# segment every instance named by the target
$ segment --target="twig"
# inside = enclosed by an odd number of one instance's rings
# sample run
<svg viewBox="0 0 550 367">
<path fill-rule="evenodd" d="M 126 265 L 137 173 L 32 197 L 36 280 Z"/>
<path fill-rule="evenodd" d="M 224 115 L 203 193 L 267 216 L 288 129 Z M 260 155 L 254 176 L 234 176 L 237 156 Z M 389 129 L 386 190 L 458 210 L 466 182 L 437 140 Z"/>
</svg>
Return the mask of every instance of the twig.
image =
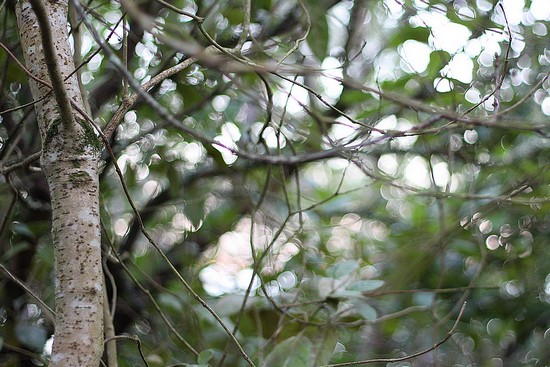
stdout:
<svg viewBox="0 0 550 367">
<path fill-rule="evenodd" d="M 53 324 L 55 319 L 55 312 L 37 295 L 22 281 L 13 274 L 2 264 L 0 264 L 0 270 L 14 282 L 32 297 L 42 308 L 45 313 L 46 318 Z"/>
<path fill-rule="evenodd" d="M 462 306 L 455 322 L 452 327 L 443 339 L 438 342 L 431 347 L 426 349 L 403 357 L 391 358 L 383 358 L 341 363 L 319 366 L 317 367 L 335 367 L 354 366 L 375 363 L 390 363 L 399 362 L 415 358 L 422 355 L 426 354 L 439 348 L 443 344 L 451 337 L 455 330 L 464 312 L 467 303 L 465 301 Z"/>
<path fill-rule="evenodd" d="M 136 335 L 129 336 L 127 335 L 118 335 L 107 339 L 103 342 L 106 343 L 118 339 L 126 339 L 131 340 L 136 342 L 140 356 L 143 361 L 147 367 L 149 367 L 149 365 L 145 356 L 142 349 L 141 342 L 140 338 Z"/>
<path fill-rule="evenodd" d="M 48 361 L 45 361 L 43 356 L 14 345 L 4 342 L 2 345 L 4 349 L 13 351 L 21 354 L 31 358 L 35 359 L 44 363 Z"/>
<path fill-rule="evenodd" d="M 39 151 L 32 154 L 26 158 L 19 162 L 11 164 L 12 165 L 6 166 L 0 166 L 0 174 L 7 174 L 15 170 L 26 166 L 40 158 L 41 152 L 42 151 Z"/>
<path fill-rule="evenodd" d="M 340 78 L 333 79 L 340 81 L 346 86 L 368 93 L 372 93 L 380 97 L 396 104 L 416 111 L 438 116 L 443 119 L 453 122 L 459 122 L 463 124 L 469 125 L 489 127 L 514 130 L 531 131 L 547 137 L 543 130 L 547 126 L 540 124 L 541 125 L 528 124 L 517 121 L 506 121 L 506 123 L 497 123 L 484 118 L 470 117 L 440 108 L 435 107 L 407 97 L 402 95 L 383 91 L 354 82 L 350 80 L 344 80 Z M 418 129 L 413 127 L 409 131 L 414 131 Z"/>
<path fill-rule="evenodd" d="M 107 138 L 92 120 L 90 122 L 102 139 L 113 161 L 116 172 L 119 177 L 126 197 L 136 216 L 138 223 L 143 234 L 149 242 L 157 251 L 178 279 L 195 300 L 199 303 L 212 315 L 236 346 L 244 359 L 251 367 L 255 367 L 254 363 L 245 351 L 234 335 L 216 312 L 202 299 L 182 276 L 170 261 L 164 252 L 153 239 L 147 231 L 139 213 L 124 182 L 123 176 L 119 167 L 116 163 L 116 159 Z M 166 117 L 171 120 L 175 120 L 172 115 L 151 96 L 145 93 L 137 81 L 131 76 L 111 50 L 102 40 L 87 18 L 79 0 L 74 0 L 73 3 L 80 14 L 86 26 L 91 33 L 95 41 L 101 46 L 115 66 L 118 69 L 127 77 L 130 85 L 136 90 L 141 92 L 143 98 L 157 107 L 162 113 L 162 117 Z M 195 135 L 203 137 L 201 134 L 191 129 L 187 129 Z"/>
<path fill-rule="evenodd" d="M 103 131 L 105 135 L 109 138 L 123 119 L 126 112 L 141 98 L 142 94 L 139 90 L 131 95 L 125 96 L 121 104 L 106 126 Z M 144 83 L 141 87 L 142 90 L 147 91 L 154 87 L 167 78 L 176 74 L 185 69 L 197 61 L 197 58 L 189 58 L 168 69 L 164 70 L 150 79 L 148 82 Z M 127 82 L 128 79 L 125 76 L 124 80 Z"/>
<path fill-rule="evenodd" d="M 111 241 L 109 239 L 108 243 L 112 251 L 112 254 L 116 260 L 115 260 L 123 269 L 136 285 L 140 291 L 146 295 L 161 318 L 170 331 L 175 335 L 178 340 L 196 356 L 200 353 L 177 331 L 175 327 L 162 310 L 158 303 L 149 290 L 145 288 L 137 278 L 133 274 L 123 260 L 118 254 L 115 249 Z"/>
<path fill-rule="evenodd" d="M 250 31 L 251 8 L 251 0 L 243 0 L 243 17 L 242 32 L 240 36 L 236 46 L 233 48 L 237 51 L 240 51 L 245 42 Z"/>
<path fill-rule="evenodd" d="M 39 83 L 44 85 L 51 89 L 52 87 L 49 83 L 39 78 L 30 72 L 17 58 L 9 49 L 7 46 L 6 46 L 1 42 L 0 41 L 0 46 L 8 55 L 18 66 L 20 68 L 21 68 L 28 77 L 38 82 Z"/>
<path fill-rule="evenodd" d="M 184 15 L 191 18 L 196 21 L 202 22 L 204 19 L 196 15 L 180 9 L 173 5 L 163 0 L 155 0 L 155 1 L 169 9 L 179 14 Z"/>
<path fill-rule="evenodd" d="M 509 37 L 508 38 L 508 44 L 502 69 L 500 77 L 498 71 L 496 74 L 496 82 L 495 86 L 492 91 L 472 107 L 462 114 L 462 116 L 465 116 L 487 101 L 490 97 L 496 94 L 501 88 L 506 76 L 508 63 L 509 63 L 509 55 L 511 47 L 512 41 L 512 34 L 503 5 L 500 2 L 499 5 L 503 13 Z M 499 66 L 497 65 L 495 68 Z M 499 115 L 497 114 L 495 117 Z"/>
<path fill-rule="evenodd" d="M 8 226 L 9 221 L 19 197 L 19 193 L 17 189 L 13 184 L 12 179 L 10 175 L 6 175 L 6 179 L 9 187 L 12 192 L 12 196 L 6 210 L 0 223 L 0 238 L 2 238 L 4 232 Z"/>
<path fill-rule="evenodd" d="M 540 81 L 527 93 L 521 98 L 513 105 L 503 110 L 498 112 L 495 116 L 501 116 L 506 114 L 510 112 L 515 109 L 523 103 L 529 98 L 536 93 L 548 78 L 549 78 L 550 74 L 550 69 L 549 69 Z"/>
<path fill-rule="evenodd" d="M 64 79 L 60 70 L 54 44 L 52 31 L 49 20 L 48 12 L 45 5 L 42 0 L 29 0 L 31 4 L 39 24 L 45 61 L 48 71 L 53 90 L 62 120 L 68 129 L 73 129 L 76 123 L 72 111 L 70 99 L 64 83 Z"/>
<path fill-rule="evenodd" d="M 278 63 L 277 66 L 280 66 L 291 54 L 297 50 L 302 42 L 305 41 L 308 36 L 311 29 L 311 19 L 310 14 L 307 8 L 303 2 L 302 0 L 299 0 L 299 3 L 303 10 L 305 14 L 306 18 L 306 29 L 304 35 L 301 37 L 296 39 L 294 44 L 292 48 L 288 51 Z"/>
</svg>

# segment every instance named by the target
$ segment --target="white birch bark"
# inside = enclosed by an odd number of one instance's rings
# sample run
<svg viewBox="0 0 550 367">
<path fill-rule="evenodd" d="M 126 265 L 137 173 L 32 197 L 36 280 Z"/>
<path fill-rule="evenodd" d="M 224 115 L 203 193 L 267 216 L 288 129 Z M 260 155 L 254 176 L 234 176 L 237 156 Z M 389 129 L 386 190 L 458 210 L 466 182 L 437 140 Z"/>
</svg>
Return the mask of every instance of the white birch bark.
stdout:
<svg viewBox="0 0 550 367">
<path fill-rule="evenodd" d="M 42 139 L 41 165 L 49 184 L 52 206 L 52 240 L 54 248 L 56 275 L 56 318 L 53 350 L 49 367 L 69 367 L 97 367 L 103 351 L 103 287 L 101 262 L 98 169 L 99 152 L 97 138 L 87 123 L 73 110 L 74 118 L 70 121 L 62 121 L 55 95 L 51 93 L 35 106 Z M 19 0 L 16 9 L 19 32 L 27 68 L 37 77 L 51 84 L 36 16 L 28 0 Z M 69 44 L 67 16 L 68 1 L 44 0 L 50 23 L 57 63 L 64 78 L 75 70 Z M 72 102 L 85 110 L 76 75 L 64 82 L 68 96 Z M 30 84 L 34 100 L 42 98 L 51 90 L 47 87 L 31 79 Z"/>
</svg>

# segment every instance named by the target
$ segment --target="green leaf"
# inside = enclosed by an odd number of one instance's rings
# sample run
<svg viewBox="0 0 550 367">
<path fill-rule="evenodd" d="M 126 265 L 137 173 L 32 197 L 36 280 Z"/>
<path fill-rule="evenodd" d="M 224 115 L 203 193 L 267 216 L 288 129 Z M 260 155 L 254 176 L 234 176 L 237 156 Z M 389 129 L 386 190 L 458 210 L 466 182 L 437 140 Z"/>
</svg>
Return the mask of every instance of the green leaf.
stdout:
<svg viewBox="0 0 550 367">
<path fill-rule="evenodd" d="M 362 292 L 354 290 L 347 290 L 344 289 L 340 290 L 335 291 L 332 296 L 334 298 L 359 298 L 363 297 L 363 296 Z"/>
<path fill-rule="evenodd" d="M 333 327 L 329 326 L 320 330 L 320 332 L 316 332 L 315 336 L 312 339 L 314 345 L 313 347 L 313 351 L 315 358 L 315 365 L 324 365 L 329 363 L 331 359 L 333 353 L 337 342 L 336 331 Z"/>
<path fill-rule="evenodd" d="M 162 306 L 174 312 L 183 312 L 183 306 L 181 302 L 178 298 L 173 295 L 169 293 L 161 293 L 158 297 L 158 303 Z"/>
<path fill-rule="evenodd" d="M 307 6 L 311 21 L 311 28 L 307 38 L 307 42 L 316 57 L 321 61 L 323 61 L 327 54 L 328 46 L 328 40 L 329 34 L 328 25 L 325 8 L 317 4 L 312 6 Z"/>
<path fill-rule="evenodd" d="M 329 268 L 327 272 L 328 275 L 336 279 L 337 279 L 350 274 L 354 272 L 359 268 L 359 263 L 355 260 L 343 260 L 345 261 L 340 261 L 336 263 Z"/>
<path fill-rule="evenodd" d="M 12 232 L 15 234 L 21 235 L 21 236 L 30 238 L 34 239 L 34 234 L 28 225 L 24 223 L 17 222 L 13 222 L 11 228 Z"/>
<path fill-rule="evenodd" d="M 15 331 L 18 340 L 28 348 L 34 351 L 41 351 L 43 348 L 48 336 L 47 332 L 44 326 L 39 325 L 35 325 L 25 322 L 16 324 Z"/>
<path fill-rule="evenodd" d="M 222 296 L 213 304 L 216 312 L 222 317 L 226 317 L 234 315 L 238 313 L 241 309 L 244 297 L 244 295 L 238 294 L 227 294 Z"/>
<path fill-rule="evenodd" d="M 430 30 L 425 27 L 418 27 L 404 26 L 400 31 L 395 34 L 389 42 L 388 46 L 392 47 L 396 47 L 403 43 L 404 40 L 414 40 L 419 42 L 428 43 L 428 39 L 430 34 Z"/>
<path fill-rule="evenodd" d="M 198 227 L 199 223 L 204 217 L 204 203 L 205 199 L 203 195 L 202 197 L 195 199 L 187 201 L 184 206 L 184 211 L 187 218 L 192 222 L 195 227 Z"/>
<path fill-rule="evenodd" d="M 0 259 L 3 262 L 8 260 L 16 255 L 21 252 L 26 250 L 30 247 L 28 243 L 17 243 L 10 248 L 4 253 Z"/>
<path fill-rule="evenodd" d="M 51 267 L 53 267 L 54 261 L 54 254 L 53 246 L 50 244 L 44 244 L 38 246 L 36 254 L 38 259 L 39 258 L 42 262 L 42 267 L 46 264 L 50 266 Z"/>
<path fill-rule="evenodd" d="M 377 316 L 377 311 L 371 306 L 363 300 L 361 299 L 355 299 L 351 302 L 355 307 L 356 310 L 359 314 L 361 316 L 365 319 L 369 321 L 373 321 L 376 320 Z"/>
<path fill-rule="evenodd" d="M 163 359 L 160 355 L 156 354 L 151 354 L 147 356 L 146 359 L 150 367 L 160 367 L 165 365 L 165 363 Z"/>
<path fill-rule="evenodd" d="M 231 25 L 238 25 L 243 23 L 244 15 L 244 11 L 240 8 L 230 8 L 223 11 L 222 10 L 222 15 L 228 20 Z"/>
<path fill-rule="evenodd" d="M 181 194 L 182 190 L 181 179 L 181 174 L 177 171 L 179 170 L 174 169 L 174 165 L 170 165 L 166 171 L 165 175 L 168 179 L 170 183 L 169 189 L 171 194 L 175 196 L 179 194 Z"/>
<path fill-rule="evenodd" d="M 430 54 L 430 60 L 427 69 L 429 75 L 439 75 L 440 70 L 450 61 L 451 57 L 449 53 L 445 51 L 437 50 L 439 51 L 432 51 Z"/>
<path fill-rule="evenodd" d="M 210 361 L 214 354 L 214 351 L 211 349 L 206 349 L 199 353 L 197 360 L 198 364 L 207 364 L 209 360 Z"/>
<path fill-rule="evenodd" d="M 379 288 L 383 286 L 385 281 L 381 280 L 361 280 L 352 284 L 349 288 L 351 290 L 356 290 L 362 292 L 368 292 Z"/>
<path fill-rule="evenodd" d="M 264 366 L 267 367 L 312 367 L 314 362 L 313 355 L 313 345 L 309 339 L 304 336 L 300 335 L 298 336 L 290 337 L 275 347 L 267 357 Z"/>
<path fill-rule="evenodd" d="M 406 27 L 401 34 L 401 39 L 414 40 L 420 42 L 428 43 L 428 38 L 430 35 L 430 31 L 428 28 L 424 27 Z"/>
<path fill-rule="evenodd" d="M 362 92 L 363 91 L 354 90 L 350 90 L 346 89 L 341 95 L 339 103 L 340 103 L 346 106 L 352 106 L 360 103 L 368 99 L 373 99 L 373 98 L 370 94 Z"/>
</svg>

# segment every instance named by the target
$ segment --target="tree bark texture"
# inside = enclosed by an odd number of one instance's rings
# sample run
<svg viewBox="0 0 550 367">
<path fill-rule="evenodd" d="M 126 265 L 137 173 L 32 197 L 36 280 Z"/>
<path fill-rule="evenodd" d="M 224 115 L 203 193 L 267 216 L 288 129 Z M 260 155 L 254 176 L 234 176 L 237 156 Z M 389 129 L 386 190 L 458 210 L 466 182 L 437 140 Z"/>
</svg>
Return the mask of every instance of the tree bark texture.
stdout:
<svg viewBox="0 0 550 367">
<path fill-rule="evenodd" d="M 55 97 L 48 86 L 30 79 L 33 98 L 40 101 L 35 105 L 42 141 L 41 166 L 48 180 L 52 204 L 52 240 L 54 248 L 56 275 L 56 317 L 54 341 L 50 367 L 98 366 L 103 350 L 103 291 L 100 238 L 98 167 L 100 152 L 98 140 L 91 127 L 74 108 L 71 121 L 61 118 L 59 94 Z M 42 0 L 45 7 L 51 30 L 52 45 L 55 52 L 56 63 L 65 81 L 66 94 L 72 104 L 85 110 L 76 75 L 68 77 L 75 70 L 69 43 L 67 15 L 68 1 Z M 19 0 L 16 8 L 18 25 L 26 66 L 33 75 L 52 86 L 52 80 L 44 55 L 44 42 L 35 11 L 28 0 Z"/>
</svg>

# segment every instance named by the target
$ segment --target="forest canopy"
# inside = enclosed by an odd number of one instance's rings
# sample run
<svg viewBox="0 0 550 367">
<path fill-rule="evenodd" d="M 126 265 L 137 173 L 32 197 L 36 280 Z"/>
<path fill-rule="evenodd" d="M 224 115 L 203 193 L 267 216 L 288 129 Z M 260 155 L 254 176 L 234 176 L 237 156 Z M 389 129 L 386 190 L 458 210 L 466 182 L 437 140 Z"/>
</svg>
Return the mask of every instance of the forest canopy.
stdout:
<svg viewBox="0 0 550 367">
<path fill-rule="evenodd" d="M 106 294 L 105 345 L 115 344 L 117 365 L 104 354 L 105 366 L 343 366 L 368 364 L 394 366 L 544 366 L 550 364 L 550 246 L 550 171 L 550 50 L 548 40 L 550 5 L 547 0 L 367 0 L 85 1 L 70 1 L 67 21 L 70 47 L 83 100 L 83 107 L 72 107 L 74 116 L 89 116 L 78 123 L 99 151 L 98 186 L 102 265 Z M 40 129 L 40 105 L 29 82 L 37 83 L 23 57 L 29 52 L 20 36 L 15 1 L 1 1 L 0 14 L 0 364 L 8 366 L 46 365 L 55 339 L 56 267 L 51 197 L 45 174 L 44 151 L 50 136 Z"/>
</svg>

